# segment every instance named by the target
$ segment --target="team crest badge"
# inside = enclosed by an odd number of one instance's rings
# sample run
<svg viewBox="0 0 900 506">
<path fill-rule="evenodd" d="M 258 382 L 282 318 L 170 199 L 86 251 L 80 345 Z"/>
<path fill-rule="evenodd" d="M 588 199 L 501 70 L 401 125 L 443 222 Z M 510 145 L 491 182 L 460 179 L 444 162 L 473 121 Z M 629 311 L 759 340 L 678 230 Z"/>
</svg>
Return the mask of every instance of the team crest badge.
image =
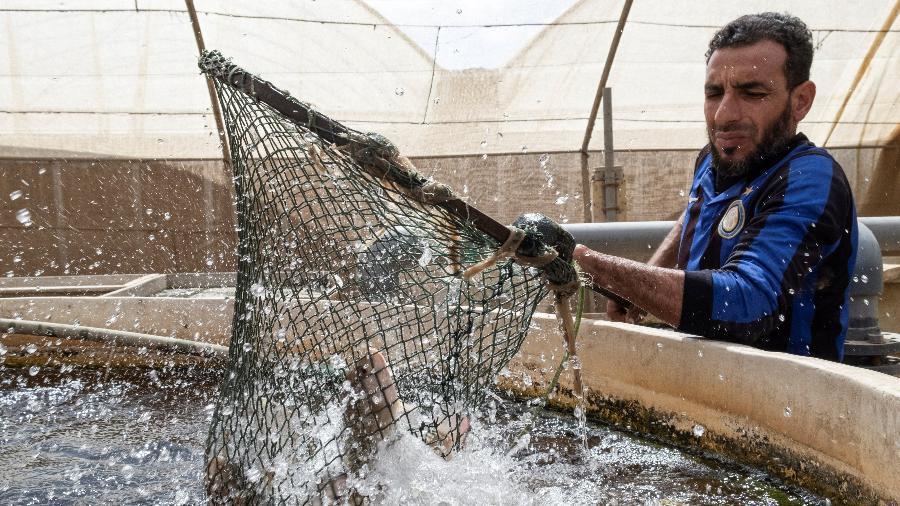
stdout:
<svg viewBox="0 0 900 506">
<path fill-rule="evenodd" d="M 742 200 L 738 199 L 729 205 L 724 215 L 720 221 L 718 227 L 718 234 L 725 239 L 731 239 L 738 235 L 744 225 L 745 217 L 745 211 Z"/>
</svg>

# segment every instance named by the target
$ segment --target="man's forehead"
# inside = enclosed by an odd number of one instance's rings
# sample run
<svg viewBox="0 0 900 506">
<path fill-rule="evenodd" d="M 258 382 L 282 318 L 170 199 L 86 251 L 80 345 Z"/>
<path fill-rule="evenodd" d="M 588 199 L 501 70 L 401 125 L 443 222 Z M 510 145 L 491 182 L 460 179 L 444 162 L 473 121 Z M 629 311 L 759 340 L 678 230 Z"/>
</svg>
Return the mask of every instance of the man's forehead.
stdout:
<svg viewBox="0 0 900 506">
<path fill-rule="evenodd" d="M 787 55 L 784 47 L 773 41 L 765 40 L 750 45 L 717 49 L 711 56 L 707 65 L 707 79 L 714 78 L 725 78 L 763 80 L 767 81 L 772 80 L 777 81 L 785 79 L 784 72 L 784 65 Z"/>
</svg>

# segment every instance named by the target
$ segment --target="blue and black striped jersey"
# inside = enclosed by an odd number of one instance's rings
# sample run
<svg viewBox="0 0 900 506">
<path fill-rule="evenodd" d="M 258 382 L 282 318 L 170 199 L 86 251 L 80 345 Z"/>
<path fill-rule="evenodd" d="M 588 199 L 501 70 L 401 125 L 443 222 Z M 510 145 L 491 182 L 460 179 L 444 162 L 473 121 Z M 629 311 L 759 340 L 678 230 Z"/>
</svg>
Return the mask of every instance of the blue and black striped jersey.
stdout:
<svg viewBox="0 0 900 506">
<path fill-rule="evenodd" d="M 679 330 L 706 337 L 747 344 L 766 349 L 842 361 L 849 316 L 849 286 L 856 259 L 857 239 L 856 212 L 851 191 L 842 167 L 823 149 L 815 146 L 800 133 L 792 143 L 787 153 L 773 164 L 718 192 L 708 146 L 698 159 L 688 205 L 685 213 L 678 255 L 678 267 L 685 270 L 684 299 Z"/>
</svg>

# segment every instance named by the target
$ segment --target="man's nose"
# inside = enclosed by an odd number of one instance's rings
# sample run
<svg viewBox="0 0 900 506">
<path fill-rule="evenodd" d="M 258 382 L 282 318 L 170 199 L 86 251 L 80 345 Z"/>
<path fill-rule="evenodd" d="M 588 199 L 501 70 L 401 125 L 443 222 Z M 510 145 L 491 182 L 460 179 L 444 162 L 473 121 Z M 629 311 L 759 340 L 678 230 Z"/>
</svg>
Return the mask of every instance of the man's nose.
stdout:
<svg viewBox="0 0 900 506">
<path fill-rule="evenodd" d="M 722 97 L 722 99 L 719 103 L 715 113 L 715 125 L 722 126 L 739 121 L 741 118 L 741 106 L 735 94 L 730 92 L 725 92 Z"/>
</svg>

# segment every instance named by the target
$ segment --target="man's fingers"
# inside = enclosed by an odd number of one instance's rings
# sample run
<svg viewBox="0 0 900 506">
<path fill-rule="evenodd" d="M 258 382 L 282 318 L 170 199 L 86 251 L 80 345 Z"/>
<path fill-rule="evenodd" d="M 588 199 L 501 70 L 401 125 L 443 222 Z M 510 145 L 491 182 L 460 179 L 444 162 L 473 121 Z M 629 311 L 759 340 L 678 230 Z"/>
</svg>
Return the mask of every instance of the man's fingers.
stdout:
<svg viewBox="0 0 900 506">
<path fill-rule="evenodd" d="M 636 306 L 632 306 L 628 311 L 628 318 L 629 322 L 635 324 L 639 324 L 643 320 L 646 313 L 641 309 Z"/>
<path fill-rule="evenodd" d="M 618 304 L 612 300 L 607 300 L 607 304 L 606 309 L 607 317 L 612 321 L 621 322 L 625 322 L 627 317 L 627 312 Z"/>
</svg>

